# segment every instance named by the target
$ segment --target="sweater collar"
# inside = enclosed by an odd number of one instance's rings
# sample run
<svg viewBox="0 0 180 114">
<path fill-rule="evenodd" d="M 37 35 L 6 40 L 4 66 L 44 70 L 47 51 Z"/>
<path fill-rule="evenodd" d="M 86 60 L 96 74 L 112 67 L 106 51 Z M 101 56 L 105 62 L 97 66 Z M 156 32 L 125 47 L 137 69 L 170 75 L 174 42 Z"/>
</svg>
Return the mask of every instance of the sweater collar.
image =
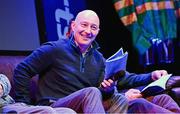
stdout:
<svg viewBox="0 0 180 114">
<path fill-rule="evenodd" d="M 98 43 L 94 40 L 91 45 L 89 49 L 87 50 L 96 50 L 100 48 Z M 70 38 L 69 36 L 70 41 L 69 39 L 71 45 L 76 48 L 79 48 L 76 44 L 74 40 L 74 36 L 72 34 Z"/>
</svg>

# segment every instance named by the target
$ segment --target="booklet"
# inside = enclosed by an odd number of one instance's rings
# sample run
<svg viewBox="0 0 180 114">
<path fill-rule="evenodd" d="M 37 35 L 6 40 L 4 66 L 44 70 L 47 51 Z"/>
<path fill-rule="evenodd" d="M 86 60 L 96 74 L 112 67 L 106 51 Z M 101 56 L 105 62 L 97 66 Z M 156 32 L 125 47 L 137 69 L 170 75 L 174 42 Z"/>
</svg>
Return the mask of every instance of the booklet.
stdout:
<svg viewBox="0 0 180 114">
<path fill-rule="evenodd" d="M 143 94 L 143 97 L 153 96 L 161 93 L 166 90 L 166 84 L 168 80 L 172 75 L 173 74 L 169 74 L 164 76 L 163 76 L 157 80 L 153 82 L 148 85 L 143 89 L 141 91 L 142 96 Z"/>
<path fill-rule="evenodd" d="M 126 65 L 128 56 L 128 52 L 126 50 L 125 54 L 122 48 L 119 49 L 119 50 L 105 61 L 106 66 L 105 69 L 105 79 L 111 78 L 109 77 L 115 74 L 120 71 L 125 71 L 126 69 Z"/>
</svg>

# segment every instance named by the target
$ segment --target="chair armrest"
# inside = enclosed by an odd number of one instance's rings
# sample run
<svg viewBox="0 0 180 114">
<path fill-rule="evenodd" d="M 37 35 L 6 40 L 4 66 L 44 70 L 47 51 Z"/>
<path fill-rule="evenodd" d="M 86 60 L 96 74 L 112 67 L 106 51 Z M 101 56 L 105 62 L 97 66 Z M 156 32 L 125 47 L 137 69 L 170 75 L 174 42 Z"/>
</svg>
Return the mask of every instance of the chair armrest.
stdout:
<svg viewBox="0 0 180 114">
<path fill-rule="evenodd" d="M 170 77 L 169 81 L 168 79 L 167 85 L 166 85 L 168 89 L 171 89 L 175 87 L 180 87 L 180 76 L 173 76 L 171 77 Z"/>
<path fill-rule="evenodd" d="M 179 106 L 180 106 L 180 87 L 178 87 L 171 89 L 171 91 L 169 93 L 170 96 L 176 101 Z"/>
</svg>

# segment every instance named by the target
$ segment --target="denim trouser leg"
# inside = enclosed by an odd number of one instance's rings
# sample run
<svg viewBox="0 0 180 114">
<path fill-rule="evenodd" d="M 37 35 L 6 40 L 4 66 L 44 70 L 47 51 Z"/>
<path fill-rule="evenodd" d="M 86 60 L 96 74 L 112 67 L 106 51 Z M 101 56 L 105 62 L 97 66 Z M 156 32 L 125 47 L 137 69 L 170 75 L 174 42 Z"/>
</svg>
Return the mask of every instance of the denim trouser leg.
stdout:
<svg viewBox="0 0 180 114">
<path fill-rule="evenodd" d="M 117 93 L 115 93 L 111 98 L 106 101 L 103 102 L 105 109 L 106 107 L 107 113 L 111 113 L 115 114 L 115 113 L 119 114 L 122 113 L 126 113 L 128 108 L 128 102 L 124 95 Z"/>
<path fill-rule="evenodd" d="M 16 114 L 36 114 L 34 113 L 39 114 L 57 114 L 61 113 L 66 114 L 76 114 L 76 112 L 72 110 L 73 109 L 58 107 L 60 108 L 53 108 L 49 106 L 37 106 L 27 105 L 23 103 L 15 103 L 13 104 L 9 104 L 3 107 L 2 109 L 2 113 L 6 113 L 5 114 L 7 113 L 14 114 L 18 113 Z"/>
<path fill-rule="evenodd" d="M 163 94 L 161 95 L 156 95 L 151 102 L 164 108 L 169 110 L 173 112 L 180 113 L 180 108 L 176 102 L 168 95 L 167 94 Z"/>
<path fill-rule="evenodd" d="M 63 98 L 58 99 L 58 101 L 57 101 L 50 106 L 55 107 L 68 107 L 74 110 L 79 113 L 105 113 L 104 106 L 103 108 L 102 101 L 102 97 L 100 92 L 99 89 L 98 89 L 94 87 L 87 87 L 89 88 L 85 88 L 75 92 Z"/>
<path fill-rule="evenodd" d="M 177 104 L 176 104 L 174 100 L 167 95 L 163 95 L 165 94 L 157 96 L 156 96 L 150 101 L 147 100 L 143 98 L 139 98 L 131 101 L 129 103 L 129 107 L 128 112 L 131 113 L 167 113 L 178 112 L 179 108 Z"/>
</svg>

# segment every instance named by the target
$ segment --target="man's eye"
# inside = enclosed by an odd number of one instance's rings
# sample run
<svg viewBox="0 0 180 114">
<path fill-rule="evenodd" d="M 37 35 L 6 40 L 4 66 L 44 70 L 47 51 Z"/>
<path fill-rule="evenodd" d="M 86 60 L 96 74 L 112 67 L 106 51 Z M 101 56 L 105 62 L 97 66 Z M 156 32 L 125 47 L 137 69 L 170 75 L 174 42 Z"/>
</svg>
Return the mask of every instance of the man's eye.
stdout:
<svg viewBox="0 0 180 114">
<path fill-rule="evenodd" d="M 98 30 L 98 27 L 94 26 L 92 26 L 91 29 L 94 30 Z"/>
<path fill-rule="evenodd" d="M 88 25 L 84 23 L 80 25 L 83 27 L 87 27 Z"/>
</svg>

